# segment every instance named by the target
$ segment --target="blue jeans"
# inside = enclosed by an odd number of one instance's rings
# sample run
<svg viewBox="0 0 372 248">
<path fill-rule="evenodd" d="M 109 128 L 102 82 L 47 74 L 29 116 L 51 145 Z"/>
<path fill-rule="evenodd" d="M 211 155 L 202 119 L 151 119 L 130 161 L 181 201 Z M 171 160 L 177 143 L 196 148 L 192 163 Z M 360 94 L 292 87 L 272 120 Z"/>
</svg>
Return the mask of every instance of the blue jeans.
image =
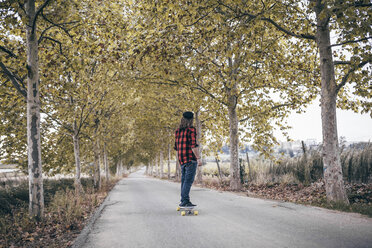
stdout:
<svg viewBox="0 0 372 248">
<path fill-rule="evenodd" d="M 196 161 L 192 161 L 181 165 L 181 171 L 182 175 L 181 180 L 181 203 L 186 203 L 190 201 L 189 193 L 193 182 L 195 177 L 197 167 L 197 163 Z"/>
</svg>

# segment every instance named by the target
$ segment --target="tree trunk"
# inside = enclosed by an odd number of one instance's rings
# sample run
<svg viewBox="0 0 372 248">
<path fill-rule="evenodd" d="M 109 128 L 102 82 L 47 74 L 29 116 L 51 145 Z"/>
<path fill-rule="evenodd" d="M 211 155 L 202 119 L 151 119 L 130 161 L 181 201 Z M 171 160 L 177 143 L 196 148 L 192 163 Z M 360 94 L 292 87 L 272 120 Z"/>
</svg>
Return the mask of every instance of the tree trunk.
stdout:
<svg viewBox="0 0 372 248">
<path fill-rule="evenodd" d="M 180 180 L 180 175 L 181 173 L 180 168 L 180 164 L 178 158 L 178 154 L 176 151 L 176 167 L 175 176 L 175 180 L 178 181 Z"/>
<path fill-rule="evenodd" d="M 118 171 L 117 176 L 121 177 L 122 175 L 122 166 L 121 157 L 118 161 Z"/>
<path fill-rule="evenodd" d="M 163 151 L 160 151 L 159 157 L 160 171 L 160 178 L 163 178 L 164 171 L 163 158 Z"/>
<path fill-rule="evenodd" d="M 93 176 L 94 188 L 98 188 L 97 172 L 98 162 L 98 154 L 96 144 L 93 140 L 92 144 L 94 156 L 94 161 Z"/>
<path fill-rule="evenodd" d="M 220 185 L 222 184 L 222 176 L 220 167 L 218 158 L 216 155 L 215 160 L 217 165 L 219 177 Z"/>
<path fill-rule="evenodd" d="M 252 179 L 252 174 L 250 162 L 249 157 L 248 151 L 247 150 L 246 155 L 248 167 L 248 172 L 249 180 L 251 183 Z"/>
<path fill-rule="evenodd" d="M 237 98 L 234 92 L 235 87 L 233 90 L 228 90 L 228 108 L 229 122 L 230 144 L 230 190 L 240 190 L 241 186 L 239 168 L 239 154 L 238 147 L 239 143 L 238 130 L 238 121 L 236 109 L 237 102 Z"/>
<path fill-rule="evenodd" d="M 73 140 L 74 147 L 75 165 L 76 169 L 75 180 L 75 189 L 76 193 L 80 193 L 82 191 L 81 178 L 81 167 L 80 156 L 79 139 L 78 135 L 77 130 L 74 130 Z M 76 123 L 74 123 L 74 129 L 76 128 Z"/>
<path fill-rule="evenodd" d="M 146 165 L 145 175 L 148 175 L 149 167 L 149 165 Z"/>
<path fill-rule="evenodd" d="M 128 168 L 126 164 L 124 167 L 124 174 L 130 174 L 128 172 Z"/>
<path fill-rule="evenodd" d="M 197 111 L 195 117 L 196 129 L 197 135 L 197 139 L 196 141 L 199 146 L 199 151 L 201 162 L 202 160 L 202 153 L 201 136 L 201 128 L 200 113 L 201 112 Z M 203 167 L 199 166 L 197 168 L 196 182 L 200 184 L 202 183 L 202 168 Z"/>
<path fill-rule="evenodd" d="M 309 162 L 307 158 L 307 155 L 306 146 L 304 142 L 305 141 L 301 141 L 303 153 L 303 158 L 302 158 L 304 162 L 304 183 L 307 187 L 309 185 L 311 181 L 310 166 Z"/>
<path fill-rule="evenodd" d="M 169 142 L 168 147 L 168 171 L 167 176 L 169 180 L 170 178 L 170 172 L 171 168 L 170 167 L 171 153 L 171 146 Z"/>
<path fill-rule="evenodd" d="M 104 162 L 105 174 L 105 178 L 107 182 L 109 179 L 109 168 L 107 154 L 106 143 L 104 143 Z"/>
<path fill-rule="evenodd" d="M 25 9 L 27 17 L 26 32 L 27 56 L 27 65 L 26 67 L 28 71 L 27 78 L 27 133 L 28 155 L 29 192 L 29 215 L 35 217 L 40 220 L 43 216 L 44 212 L 44 197 L 42 173 L 41 152 L 40 129 L 40 115 L 39 82 L 38 47 L 38 41 L 36 33 L 36 21 L 33 31 L 33 23 L 36 15 L 35 10 L 35 0 L 28 0 L 25 5 Z"/>
<path fill-rule="evenodd" d="M 155 164 L 156 168 L 156 177 L 159 177 L 159 165 L 160 161 L 159 163 L 160 159 L 157 155 Z"/>
<path fill-rule="evenodd" d="M 120 160 L 120 176 L 123 176 L 123 162 L 121 157 Z"/>
<path fill-rule="evenodd" d="M 96 154 L 98 157 L 97 161 L 98 161 L 96 169 L 97 183 L 98 190 L 99 189 L 101 189 L 101 161 L 102 163 L 101 158 L 101 153 L 99 141 L 98 139 L 97 141 L 96 150 L 97 148 Z"/>
<path fill-rule="evenodd" d="M 334 67 L 332 52 L 330 45 L 329 16 L 327 13 L 327 6 L 320 0 L 316 0 L 315 10 L 317 21 L 317 28 L 316 39 L 319 50 L 321 75 L 321 109 L 322 123 L 323 145 L 323 151 L 324 177 L 327 200 L 329 202 L 341 202 L 349 205 L 349 202 L 345 191 L 342 170 L 340 159 L 338 140 L 336 116 L 336 109 L 337 87 L 335 80 Z"/>
<path fill-rule="evenodd" d="M 115 175 L 118 177 L 120 173 L 120 164 L 118 160 L 116 163 L 116 171 Z"/>
<path fill-rule="evenodd" d="M 242 158 L 239 158 L 239 169 L 240 179 L 242 186 L 245 182 L 245 176 L 246 178 L 245 171 L 245 166 Z"/>
</svg>

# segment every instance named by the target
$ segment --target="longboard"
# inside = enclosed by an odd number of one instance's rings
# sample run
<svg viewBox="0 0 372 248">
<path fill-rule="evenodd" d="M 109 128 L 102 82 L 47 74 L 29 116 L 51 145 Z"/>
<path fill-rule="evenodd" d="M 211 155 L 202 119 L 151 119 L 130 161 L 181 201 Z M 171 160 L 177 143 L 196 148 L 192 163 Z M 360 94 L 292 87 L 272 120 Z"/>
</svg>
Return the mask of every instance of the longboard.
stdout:
<svg viewBox="0 0 372 248">
<path fill-rule="evenodd" d="M 177 209 L 177 211 L 180 211 L 181 215 L 181 216 L 190 215 L 198 215 L 198 210 L 194 210 L 194 207 L 182 207 L 178 206 Z"/>
</svg>

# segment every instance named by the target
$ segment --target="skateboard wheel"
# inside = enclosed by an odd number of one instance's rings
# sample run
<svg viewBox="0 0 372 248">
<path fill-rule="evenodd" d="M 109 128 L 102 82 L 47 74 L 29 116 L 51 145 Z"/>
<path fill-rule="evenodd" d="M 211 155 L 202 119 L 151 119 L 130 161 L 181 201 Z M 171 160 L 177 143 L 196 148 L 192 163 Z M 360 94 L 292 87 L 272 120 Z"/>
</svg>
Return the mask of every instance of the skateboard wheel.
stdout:
<svg viewBox="0 0 372 248">
<path fill-rule="evenodd" d="M 180 209 L 180 207 L 177 207 L 177 211 L 181 210 Z"/>
<path fill-rule="evenodd" d="M 198 211 L 194 211 L 194 215 L 198 215 Z"/>
<path fill-rule="evenodd" d="M 186 212 L 185 211 L 181 211 L 181 216 L 185 216 L 186 214 Z"/>
</svg>

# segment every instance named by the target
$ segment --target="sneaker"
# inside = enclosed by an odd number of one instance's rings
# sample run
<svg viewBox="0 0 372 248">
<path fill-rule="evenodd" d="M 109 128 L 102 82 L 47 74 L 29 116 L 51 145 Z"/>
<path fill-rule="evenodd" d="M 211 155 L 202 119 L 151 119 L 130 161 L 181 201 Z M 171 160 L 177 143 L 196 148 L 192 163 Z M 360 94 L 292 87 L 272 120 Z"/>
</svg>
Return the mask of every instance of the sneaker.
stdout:
<svg viewBox="0 0 372 248">
<path fill-rule="evenodd" d="M 198 205 L 193 204 L 190 202 L 187 203 L 183 206 L 188 207 L 194 207 Z"/>
<path fill-rule="evenodd" d="M 183 204 L 182 201 L 179 205 L 179 207 L 185 207 L 186 203 L 184 202 Z"/>
</svg>

